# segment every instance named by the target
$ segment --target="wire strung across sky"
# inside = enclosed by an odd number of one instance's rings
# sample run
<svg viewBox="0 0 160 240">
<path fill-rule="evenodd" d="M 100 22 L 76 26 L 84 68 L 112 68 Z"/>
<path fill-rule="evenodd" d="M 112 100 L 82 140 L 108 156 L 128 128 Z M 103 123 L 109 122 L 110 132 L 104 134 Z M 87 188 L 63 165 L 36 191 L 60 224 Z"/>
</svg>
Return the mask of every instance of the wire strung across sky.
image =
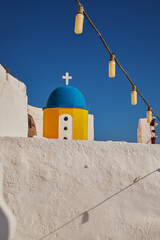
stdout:
<svg viewBox="0 0 160 240">
<path fill-rule="evenodd" d="M 124 191 L 128 189 L 132 186 L 143 180 L 156 172 L 160 172 L 160 168 L 157 169 L 140 178 L 136 178 L 132 183 L 115 193 L 102 201 L 96 205 L 92 207 L 84 212 L 73 218 L 56 229 L 50 232 L 38 240 L 42 240 L 46 238 L 63 228 L 67 225 L 79 218 L 87 215 L 88 217 L 88 213 L 92 211 L 106 202 L 117 195 Z"/>
<path fill-rule="evenodd" d="M 109 48 L 101 34 L 91 20 L 87 14 L 85 10 L 84 9 L 83 13 L 86 18 L 90 24 L 99 36 L 102 42 L 109 53 L 111 56 L 112 52 Z M 135 85 L 127 73 L 121 65 L 116 57 L 115 56 L 115 61 L 119 67 L 125 75 L 129 81 L 132 85 L 133 86 Z M 152 107 L 151 106 L 146 100 L 138 89 L 137 88 L 137 92 L 139 95 L 143 100 L 148 107 Z M 160 117 L 157 115 L 153 109 L 151 109 L 152 113 L 156 116 L 159 121 L 160 121 Z M 81 2 L 80 4 L 79 0 L 75 0 L 78 6 L 81 6 Z"/>
</svg>

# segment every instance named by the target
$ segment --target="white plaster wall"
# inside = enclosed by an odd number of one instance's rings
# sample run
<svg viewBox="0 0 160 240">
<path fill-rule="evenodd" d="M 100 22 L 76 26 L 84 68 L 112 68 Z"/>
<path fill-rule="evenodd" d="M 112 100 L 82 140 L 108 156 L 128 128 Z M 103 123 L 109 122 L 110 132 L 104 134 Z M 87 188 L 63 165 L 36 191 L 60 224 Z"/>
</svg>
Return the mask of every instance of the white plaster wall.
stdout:
<svg viewBox="0 0 160 240">
<path fill-rule="evenodd" d="M 13 214 L 10 210 L 5 202 L 4 203 L 3 196 L 3 169 L 1 161 L 0 163 L 0 239 L 3 240 L 13 240 L 15 239 L 16 225 L 16 220 Z"/>
<path fill-rule="evenodd" d="M 88 116 L 88 140 L 90 141 L 94 141 L 94 116 L 90 114 Z"/>
<path fill-rule="evenodd" d="M 27 137 L 28 133 L 28 124 L 27 107 L 27 103 L 26 88 L 25 84 L 21 82 L 9 74 L 6 74 L 6 72 L 4 68 L 0 65 L 0 136 L 16 136 Z"/>
<path fill-rule="evenodd" d="M 151 128 L 150 123 L 147 123 L 147 119 L 145 118 L 143 119 L 139 119 L 139 122 L 137 132 L 137 141 L 138 143 L 142 143 L 151 144 L 151 129 L 154 130 L 154 127 L 152 127 Z"/>
<path fill-rule="evenodd" d="M 43 110 L 42 108 L 38 108 L 30 105 L 28 105 L 28 112 L 33 118 L 36 125 L 37 135 L 38 137 L 42 137 L 43 135 Z"/>
<path fill-rule="evenodd" d="M 138 179 L 152 172 L 160 167 L 160 145 L 141 144 L 120 142 L 100 142 L 61 140 L 54 140 L 43 138 L 13 138 L 5 137 L 0 139 L 0 160 L 4 165 L 4 196 L 7 203 L 17 217 L 17 225 L 16 240 L 36 240 L 41 239 L 52 240 L 56 239 L 61 240 L 130 240 L 150 239 L 160 240 L 160 210 L 159 206 L 160 200 L 160 173 L 157 171 L 141 181 L 136 183 L 120 193 L 118 192 L 133 183 Z M 117 192 L 115 196 L 109 199 L 102 205 L 90 212 L 88 221 L 82 225 L 82 216 L 73 222 L 45 238 L 42 237 L 46 235 L 70 220 L 94 206 Z"/>
</svg>

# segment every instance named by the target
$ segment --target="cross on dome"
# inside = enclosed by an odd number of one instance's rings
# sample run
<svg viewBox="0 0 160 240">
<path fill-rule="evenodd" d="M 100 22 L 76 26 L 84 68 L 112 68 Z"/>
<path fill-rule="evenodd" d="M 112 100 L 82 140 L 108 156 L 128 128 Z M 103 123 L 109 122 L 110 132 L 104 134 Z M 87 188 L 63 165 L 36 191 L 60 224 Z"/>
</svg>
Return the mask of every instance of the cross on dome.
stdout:
<svg viewBox="0 0 160 240">
<path fill-rule="evenodd" d="M 63 79 L 66 79 L 66 85 L 69 85 L 69 79 L 72 79 L 72 76 L 69 76 L 69 73 L 67 71 L 65 76 L 62 76 Z"/>
</svg>

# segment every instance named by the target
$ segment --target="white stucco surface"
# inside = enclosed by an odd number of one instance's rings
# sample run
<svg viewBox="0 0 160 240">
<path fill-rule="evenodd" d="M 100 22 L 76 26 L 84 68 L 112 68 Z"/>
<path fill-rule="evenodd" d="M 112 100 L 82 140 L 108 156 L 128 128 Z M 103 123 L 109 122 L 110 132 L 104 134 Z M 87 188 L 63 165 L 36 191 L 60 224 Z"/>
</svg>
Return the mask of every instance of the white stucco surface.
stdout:
<svg viewBox="0 0 160 240">
<path fill-rule="evenodd" d="M 38 137 L 42 137 L 43 135 L 43 110 L 42 108 L 38 108 L 30 105 L 28 105 L 28 112 L 33 118 L 36 126 L 37 134 Z"/>
<path fill-rule="evenodd" d="M 27 137 L 28 133 L 28 124 L 27 107 L 27 103 L 26 88 L 25 84 L 21 82 L 9 74 L 7 73 L 6 75 L 6 71 L 0 64 L 0 136 L 10 136 Z"/>
<path fill-rule="evenodd" d="M 3 199 L 3 169 L 1 161 L 0 164 L 0 239 L 3 240 L 13 240 L 15 239 L 16 225 L 16 220 L 13 214 L 10 210 L 7 205 Z"/>
<path fill-rule="evenodd" d="M 139 119 L 139 122 L 137 132 L 137 141 L 138 143 L 142 143 L 151 144 L 151 136 L 152 138 L 155 134 L 152 133 L 151 135 L 151 130 L 154 130 L 154 127 L 149 125 L 151 124 L 149 123 L 147 123 L 147 119 L 145 118 L 142 119 Z"/>
<path fill-rule="evenodd" d="M 13 138 L 5 137 L 0 139 L 0 160 L 4 165 L 4 198 L 10 208 L 17 218 L 17 223 L 16 240 L 36 240 L 40 239 L 79 240 L 159 240 L 160 238 L 160 172 L 156 171 L 137 183 L 137 180 L 160 167 L 160 145 L 134 144 L 122 142 L 94 142 L 86 141 L 54 140 L 43 138 Z M 87 222 L 83 224 L 84 218 L 81 216 L 76 220 L 65 226 L 58 231 L 43 238 L 46 235 L 67 222 L 101 202 L 107 198 L 109 198 L 106 202 L 93 210 L 88 212 Z M 118 192 L 133 183 L 135 183 L 125 190 L 119 193 Z"/>
</svg>

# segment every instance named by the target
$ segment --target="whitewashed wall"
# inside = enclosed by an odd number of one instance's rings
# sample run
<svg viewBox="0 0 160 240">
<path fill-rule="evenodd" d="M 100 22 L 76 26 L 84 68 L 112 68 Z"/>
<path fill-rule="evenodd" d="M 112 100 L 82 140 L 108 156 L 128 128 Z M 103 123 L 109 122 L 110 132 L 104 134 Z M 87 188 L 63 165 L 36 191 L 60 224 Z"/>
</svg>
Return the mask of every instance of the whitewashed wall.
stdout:
<svg viewBox="0 0 160 240">
<path fill-rule="evenodd" d="M 6 71 L 0 64 L 0 136 L 14 136 L 27 137 L 28 135 L 28 125 L 27 104 L 28 100 L 27 102 L 26 88 L 25 84 L 15 78 L 9 74 L 7 73 L 6 75 Z"/>
<path fill-rule="evenodd" d="M 138 240 L 142 239 L 153 240 L 160 240 L 160 172 L 156 171 L 160 166 L 160 145 L 142 144 L 118 142 L 74 141 L 57 140 L 42 138 L 11 138 L 5 137 L 0 139 L 0 162 L 3 162 L 5 171 L 4 178 L 4 197 L 6 202 L 17 218 L 17 223 L 16 240 L 109 240 Z M 88 220 L 84 225 L 83 216 L 67 225 L 55 233 L 53 231 L 68 221 L 108 198 L 106 202 L 89 213 Z M 137 180 L 150 173 L 152 173 L 141 181 L 136 183 Z M 124 191 L 118 192 L 128 186 Z M 50 231 L 50 235 L 46 236 Z"/>
<path fill-rule="evenodd" d="M 145 118 L 141 119 L 139 119 L 139 122 L 137 132 L 137 142 L 140 143 L 151 144 L 151 139 L 152 135 L 156 135 L 155 134 L 151 134 L 151 130 L 154 130 L 154 127 L 149 125 L 151 124 L 149 123 L 147 123 L 147 119 Z"/>
<path fill-rule="evenodd" d="M 8 207 L 3 198 L 3 169 L 1 161 L 0 163 L 0 239 L 3 240 L 13 240 L 15 239 L 16 225 L 16 220 L 13 214 Z"/>
</svg>

